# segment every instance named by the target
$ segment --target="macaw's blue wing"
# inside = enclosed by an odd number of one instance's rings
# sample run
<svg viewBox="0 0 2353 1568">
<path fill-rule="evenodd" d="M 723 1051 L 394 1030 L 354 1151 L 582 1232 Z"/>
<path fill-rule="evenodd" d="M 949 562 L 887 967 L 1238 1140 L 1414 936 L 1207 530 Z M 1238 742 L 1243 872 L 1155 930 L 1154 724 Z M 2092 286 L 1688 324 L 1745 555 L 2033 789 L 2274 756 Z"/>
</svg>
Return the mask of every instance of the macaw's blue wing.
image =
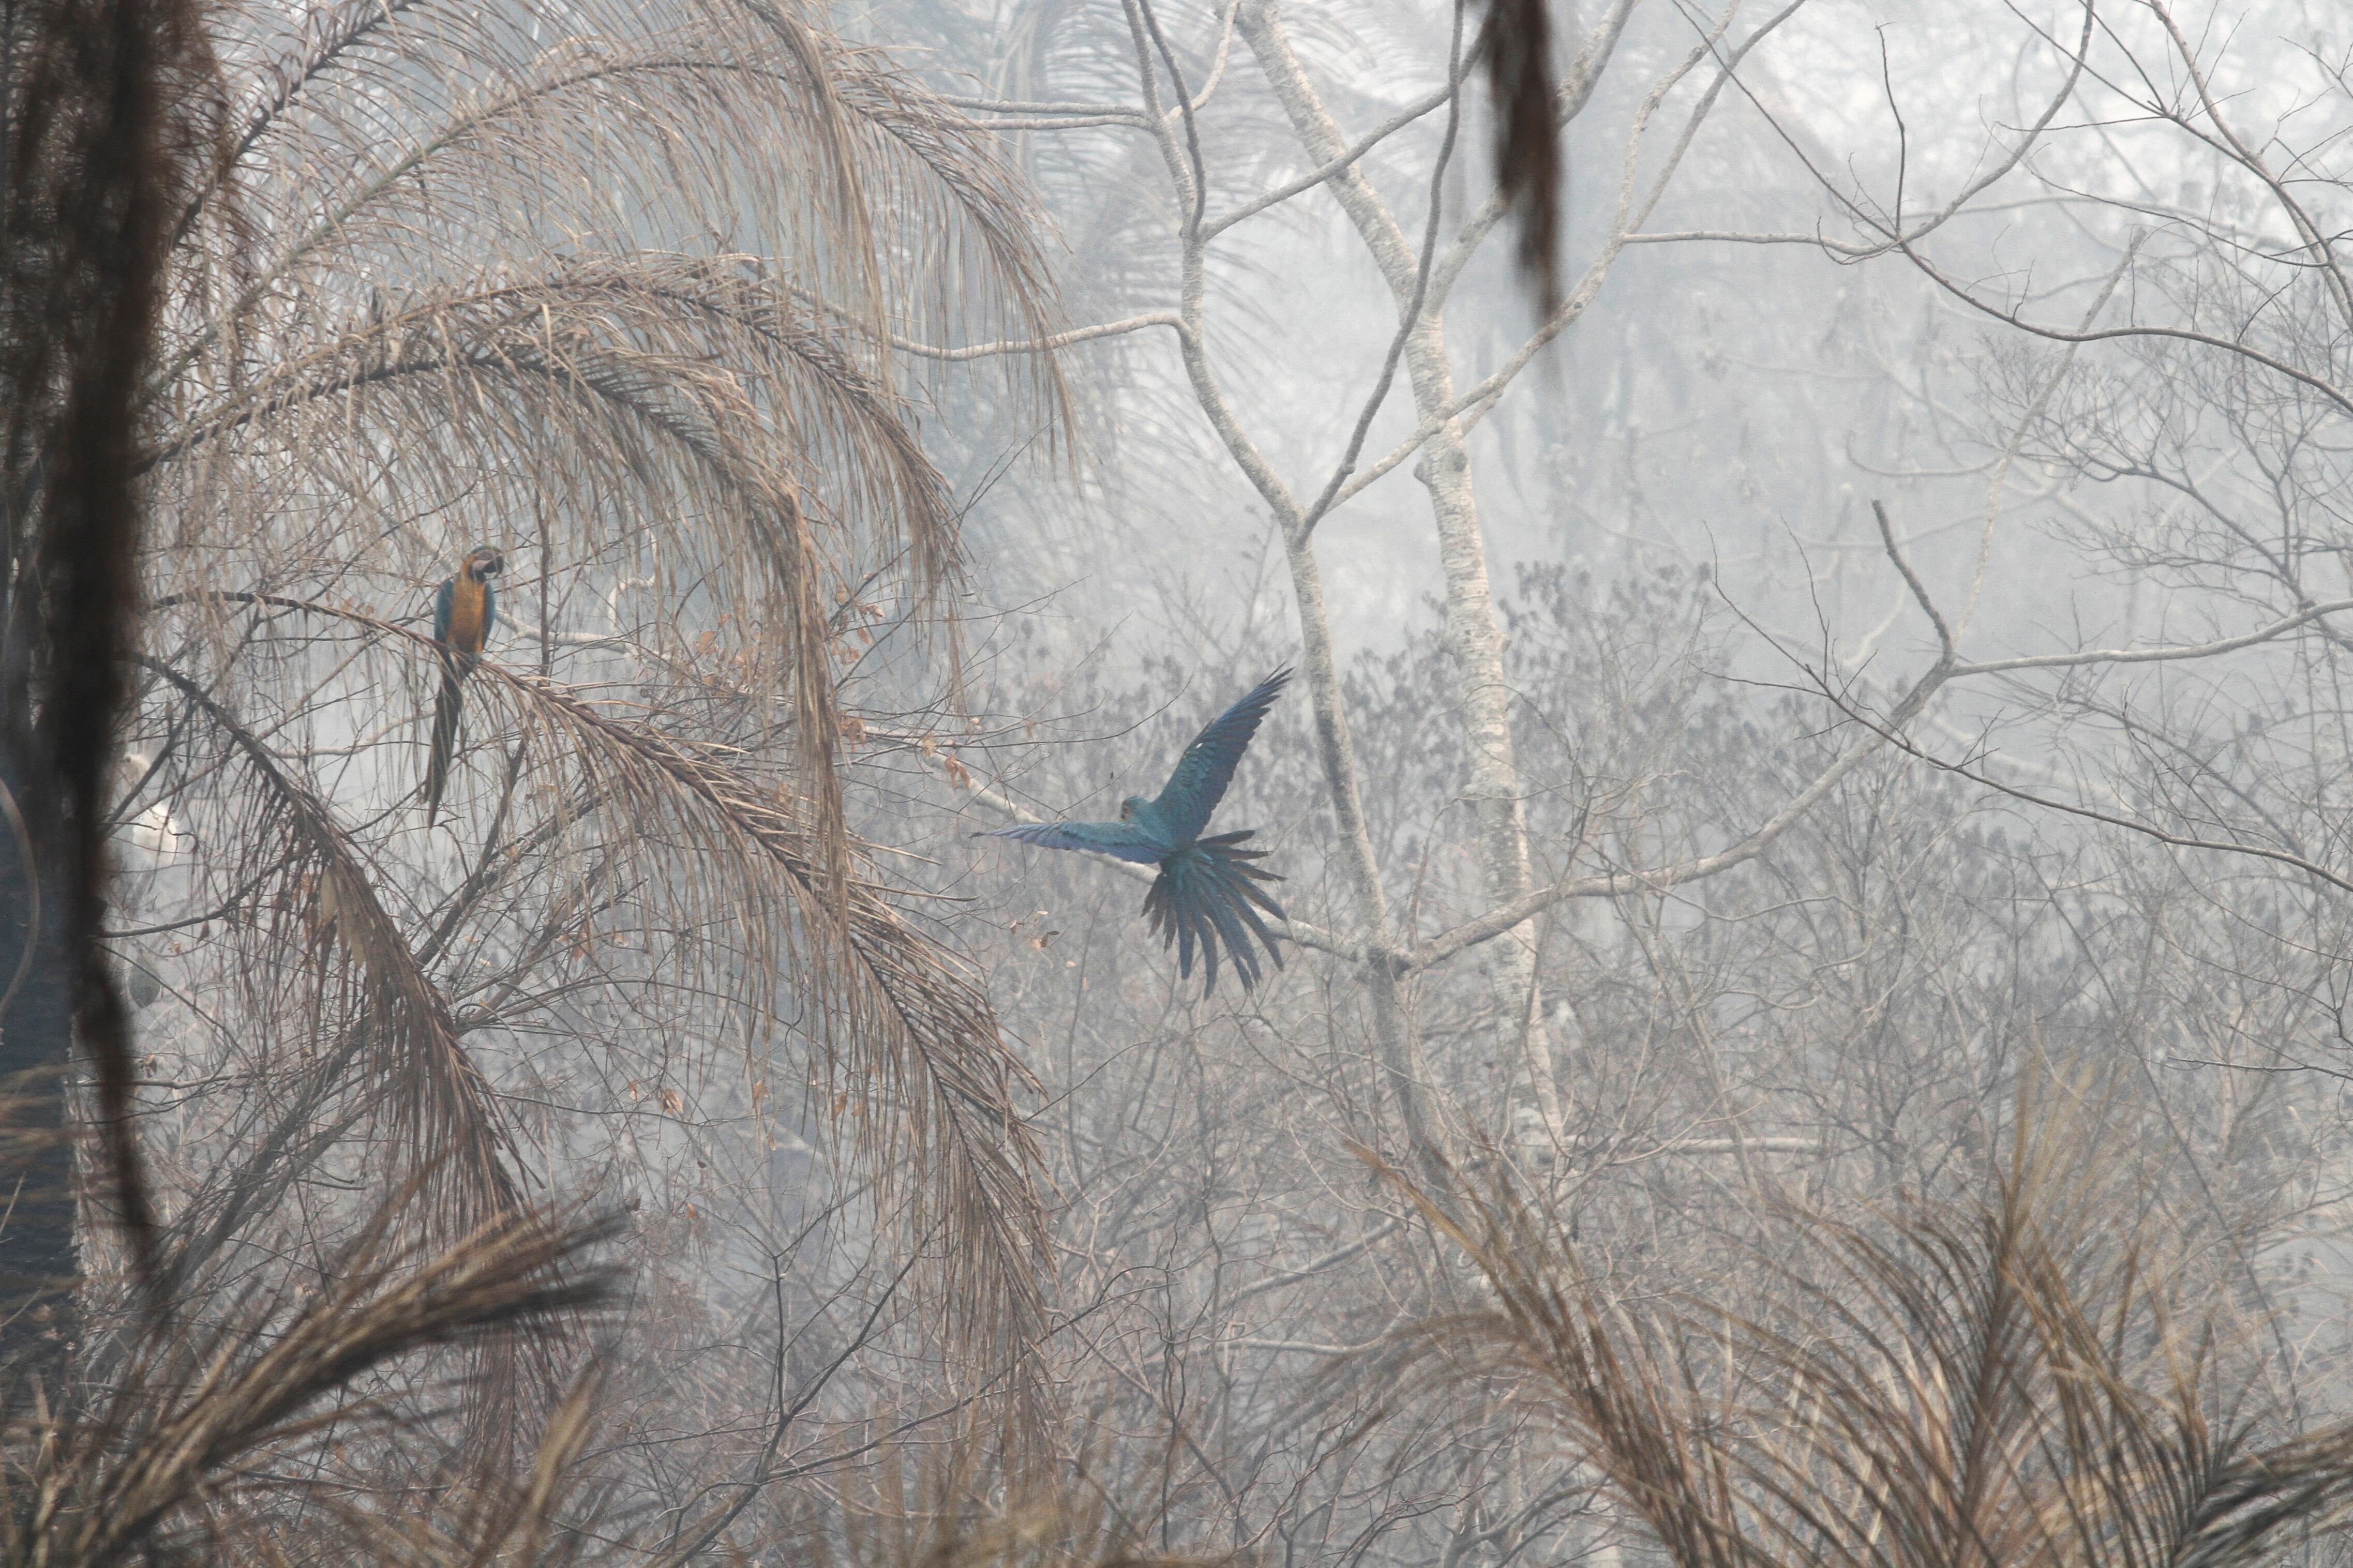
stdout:
<svg viewBox="0 0 2353 1568">
<path fill-rule="evenodd" d="M 1163 859 L 1160 875 L 1148 892 L 1144 909 L 1152 929 L 1177 951 L 1180 976 L 1189 978 L 1197 944 L 1206 965 L 1205 995 L 1214 992 L 1221 944 L 1246 990 L 1256 985 L 1262 973 L 1250 939 L 1254 935 L 1279 969 L 1283 963 L 1275 938 L 1260 918 L 1260 910 L 1284 919 L 1281 906 L 1255 883 L 1283 879 L 1250 863 L 1269 853 L 1237 847 L 1254 834 L 1247 829 L 1200 840 Z"/>
<path fill-rule="evenodd" d="M 1205 728 L 1185 751 L 1154 805 L 1160 820 L 1177 844 L 1198 839 L 1229 784 L 1239 762 L 1264 716 L 1291 677 L 1288 668 L 1275 671 Z"/>
<path fill-rule="evenodd" d="M 434 600 L 433 637 L 435 641 L 447 644 L 453 611 L 456 581 L 453 577 L 441 581 Z"/>
<path fill-rule="evenodd" d="M 1147 865 L 1161 860 L 1168 851 L 1145 835 L 1142 830 L 1128 822 L 1066 822 L 1021 825 L 991 830 L 978 836 L 1007 837 L 1047 847 L 1090 851 Z"/>
</svg>

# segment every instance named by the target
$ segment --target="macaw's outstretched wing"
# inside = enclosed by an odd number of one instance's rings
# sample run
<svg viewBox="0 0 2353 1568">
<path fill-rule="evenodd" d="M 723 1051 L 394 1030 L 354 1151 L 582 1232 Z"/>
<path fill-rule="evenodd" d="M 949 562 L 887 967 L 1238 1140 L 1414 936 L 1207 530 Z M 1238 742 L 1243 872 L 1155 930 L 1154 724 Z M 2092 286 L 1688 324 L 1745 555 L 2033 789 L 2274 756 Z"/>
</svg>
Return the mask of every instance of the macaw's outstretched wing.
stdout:
<svg viewBox="0 0 2353 1568">
<path fill-rule="evenodd" d="M 1293 675 L 1288 668 L 1275 671 L 1202 730 L 1184 752 L 1154 805 L 1163 824 L 1178 844 L 1198 838 L 1222 796 L 1243 753 L 1264 716 Z"/>
<path fill-rule="evenodd" d="M 1168 852 L 1129 822 L 1066 822 L 1021 825 L 991 830 L 978 836 L 1007 837 L 1047 847 L 1090 851 L 1147 865 L 1161 860 Z"/>
<path fill-rule="evenodd" d="M 1180 976 L 1189 978 L 1197 943 L 1206 966 L 1205 995 L 1214 992 L 1221 943 L 1245 989 L 1254 987 L 1262 973 L 1250 939 L 1254 935 L 1279 969 L 1283 963 L 1276 941 L 1260 917 L 1260 910 L 1284 919 L 1281 906 L 1255 883 L 1283 879 L 1250 863 L 1269 852 L 1240 849 L 1238 845 L 1254 835 L 1247 830 L 1199 840 L 1166 858 L 1145 900 L 1145 910 L 1152 929 L 1177 951 Z"/>
</svg>

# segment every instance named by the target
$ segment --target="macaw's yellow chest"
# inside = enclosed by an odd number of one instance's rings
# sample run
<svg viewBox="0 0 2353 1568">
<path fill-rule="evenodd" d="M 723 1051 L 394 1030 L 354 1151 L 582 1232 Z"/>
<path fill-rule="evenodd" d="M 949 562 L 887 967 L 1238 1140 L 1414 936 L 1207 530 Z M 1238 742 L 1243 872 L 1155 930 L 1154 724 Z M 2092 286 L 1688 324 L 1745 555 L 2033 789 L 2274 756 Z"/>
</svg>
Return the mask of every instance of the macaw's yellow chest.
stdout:
<svg viewBox="0 0 2353 1568">
<path fill-rule="evenodd" d="M 479 654 L 483 648 L 487 632 L 488 585 L 482 581 L 462 572 L 453 582 L 447 639 L 452 650 Z"/>
</svg>

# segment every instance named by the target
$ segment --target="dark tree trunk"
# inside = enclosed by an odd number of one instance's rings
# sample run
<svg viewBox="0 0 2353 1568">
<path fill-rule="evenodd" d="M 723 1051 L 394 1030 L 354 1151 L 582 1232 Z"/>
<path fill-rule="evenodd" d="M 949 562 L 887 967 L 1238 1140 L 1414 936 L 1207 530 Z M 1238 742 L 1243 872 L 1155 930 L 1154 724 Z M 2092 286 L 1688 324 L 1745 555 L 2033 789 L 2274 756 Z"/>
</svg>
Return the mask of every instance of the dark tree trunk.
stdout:
<svg viewBox="0 0 2353 1568">
<path fill-rule="evenodd" d="M 11 987 L 0 1007 L 0 1400 L 11 1405 L 28 1399 L 37 1386 L 53 1405 L 61 1397 L 67 1357 L 75 1331 L 73 1282 L 78 1273 L 72 1146 L 65 1090 L 71 1059 L 74 970 L 62 941 L 64 897 L 25 852 L 32 846 L 19 825 L 23 814 L 0 811 L 0 990 Z M 0 756 L 0 784 L 15 801 L 28 795 L 21 737 Z"/>
<path fill-rule="evenodd" d="M 152 1230 L 132 1133 L 132 1060 L 126 1016 L 103 942 L 108 809 L 114 744 L 136 628 L 141 400 L 163 299 L 169 217 L 190 163 L 218 140 L 204 37 L 188 0 L 0 0 L 0 525 L 6 551 L 0 570 L 0 1092 L 9 1095 L 0 1131 L 0 1355 L 16 1355 L 8 1398 L 22 1398 L 37 1364 L 54 1401 L 72 1340 L 76 1241 L 69 1077 L 86 1066 L 95 1110 L 92 1173 L 144 1279 L 153 1279 Z"/>
</svg>

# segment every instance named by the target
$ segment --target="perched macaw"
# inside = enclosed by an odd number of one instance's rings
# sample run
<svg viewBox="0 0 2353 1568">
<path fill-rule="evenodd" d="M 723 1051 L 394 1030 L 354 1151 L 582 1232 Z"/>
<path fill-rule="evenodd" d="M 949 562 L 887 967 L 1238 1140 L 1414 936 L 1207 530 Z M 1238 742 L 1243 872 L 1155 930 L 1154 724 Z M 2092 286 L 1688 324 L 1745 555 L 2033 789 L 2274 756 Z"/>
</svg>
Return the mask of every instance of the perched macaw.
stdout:
<svg viewBox="0 0 2353 1568">
<path fill-rule="evenodd" d="M 1274 672 L 1201 731 L 1180 758 L 1158 797 L 1128 796 L 1117 822 L 1071 822 L 1023 825 L 992 830 L 988 834 L 1055 848 L 1087 850 L 1160 868 L 1144 904 L 1153 930 L 1178 952 L 1180 975 L 1188 979 L 1197 942 L 1206 966 L 1205 994 L 1214 991 L 1220 938 L 1246 990 L 1257 983 L 1261 973 L 1249 938 L 1254 933 L 1279 969 L 1283 962 L 1274 938 L 1259 917 L 1260 909 L 1283 920 L 1282 909 L 1254 882 L 1283 879 L 1250 864 L 1269 852 L 1237 847 L 1254 829 L 1200 837 L 1255 731 L 1293 673 L 1287 668 Z"/>
<path fill-rule="evenodd" d="M 496 620 L 496 595 L 489 579 L 503 570 L 503 553 L 495 548 L 484 547 L 470 551 L 455 575 L 440 583 L 435 603 L 433 637 L 440 650 L 441 676 L 431 735 L 426 787 L 428 824 L 435 819 L 457 743 L 461 706 L 461 683 L 476 668 Z"/>
</svg>

